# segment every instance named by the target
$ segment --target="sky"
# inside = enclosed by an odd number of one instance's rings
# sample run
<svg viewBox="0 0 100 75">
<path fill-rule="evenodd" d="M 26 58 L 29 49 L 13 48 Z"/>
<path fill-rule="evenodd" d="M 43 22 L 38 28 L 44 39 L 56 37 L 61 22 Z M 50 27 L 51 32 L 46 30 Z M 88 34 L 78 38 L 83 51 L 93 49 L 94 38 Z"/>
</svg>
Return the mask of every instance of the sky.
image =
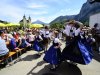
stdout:
<svg viewBox="0 0 100 75">
<path fill-rule="evenodd" d="M 48 23 L 55 19 L 56 18 L 60 16 L 70 15 L 74 15 L 79 13 L 82 6 L 87 0 L 3 0 L 1 1 L 0 2 L 0 20 L 4 20 L 5 21 L 17 23 L 22 19 L 24 14 L 25 14 L 27 19 L 28 19 L 29 15 L 31 17 L 32 21 L 33 22 L 37 20 L 40 20 L 46 23 Z"/>
</svg>

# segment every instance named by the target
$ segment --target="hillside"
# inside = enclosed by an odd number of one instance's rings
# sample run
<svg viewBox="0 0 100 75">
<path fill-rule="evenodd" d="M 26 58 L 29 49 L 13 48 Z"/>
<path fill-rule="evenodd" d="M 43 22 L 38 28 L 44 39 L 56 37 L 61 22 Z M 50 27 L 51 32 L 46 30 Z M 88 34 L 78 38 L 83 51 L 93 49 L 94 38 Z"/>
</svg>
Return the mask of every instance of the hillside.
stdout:
<svg viewBox="0 0 100 75">
<path fill-rule="evenodd" d="M 71 15 L 61 16 L 52 21 L 50 24 L 55 23 L 61 21 L 74 19 L 82 22 L 85 22 L 89 20 L 90 15 L 94 14 L 98 12 L 100 12 L 100 3 L 98 2 L 96 2 L 92 4 L 90 4 L 88 0 L 87 1 L 87 2 L 83 4 L 81 9 L 79 13 L 80 14 L 75 15 Z"/>
</svg>

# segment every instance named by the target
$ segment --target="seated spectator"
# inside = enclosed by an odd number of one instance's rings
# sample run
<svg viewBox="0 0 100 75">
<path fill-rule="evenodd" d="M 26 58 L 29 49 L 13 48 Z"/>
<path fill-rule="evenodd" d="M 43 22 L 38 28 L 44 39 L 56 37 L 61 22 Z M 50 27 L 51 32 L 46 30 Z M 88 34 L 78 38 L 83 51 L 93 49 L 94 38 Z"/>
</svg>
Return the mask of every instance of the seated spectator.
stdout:
<svg viewBox="0 0 100 75">
<path fill-rule="evenodd" d="M 21 34 L 18 34 L 17 32 L 17 39 L 15 36 L 16 43 L 16 47 L 19 48 L 20 48 L 20 47 L 22 43 L 22 41 Z"/>
<path fill-rule="evenodd" d="M 33 33 L 31 31 L 29 34 L 29 43 L 33 44 L 33 43 L 35 39 L 35 35 L 31 34 Z"/>
<path fill-rule="evenodd" d="M 0 59 L 4 58 L 5 57 L 9 54 L 9 51 L 6 45 L 7 44 L 9 43 L 7 42 L 5 42 L 4 37 L 5 36 L 3 31 L 1 29 L 0 32 Z"/>
<path fill-rule="evenodd" d="M 17 49 L 16 45 L 16 41 L 14 37 L 10 34 L 8 34 L 8 39 L 9 37 L 8 41 L 9 39 L 9 49 L 12 51 Z"/>
<path fill-rule="evenodd" d="M 21 48 L 30 47 L 32 45 L 26 41 L 26 37 L 25 34 L 22 34 L 21 37 L 21 42 L 22 40 L 20 47 Z"/>
</svg>

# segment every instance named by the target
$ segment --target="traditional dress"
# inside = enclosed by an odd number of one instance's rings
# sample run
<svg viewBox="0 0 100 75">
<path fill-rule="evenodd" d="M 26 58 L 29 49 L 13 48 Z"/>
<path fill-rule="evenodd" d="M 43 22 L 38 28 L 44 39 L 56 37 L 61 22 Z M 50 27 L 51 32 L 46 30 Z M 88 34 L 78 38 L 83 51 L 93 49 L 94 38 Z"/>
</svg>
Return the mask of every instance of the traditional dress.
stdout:
<svg viewBox="0 0 100 75">
<path fill-rule="evenodd" d="M 43 34 L 42 38 L 43 36 L 43 44 L 45 45 L 49 43 L 50 37 L 50 32 L 48 31 L 44 31 Z"/>
<path fill-rule="evenodd" d="M 31 46 L 31 44 L 26 41 L 26 37 L 25 36 L 21 36 L 21 43 L 20 48 L 25 48 Z"/>
<path fill-rule="evenodd" d="M 74 41 L 73 40 L 72 38 L 74 37 L 75 27 L 73 27 L 70 25 L 66 25 L 65 29 L 66 27 L 65 31 L 66 37 L 66 46 L 70 44 L 70 42 Z"/>
<path fill-rule="evenodd" d="M 31 34 L 33 33 L 31 31 L 29 36 L 28 40 L 29 38 L 29 43 L 33 44 L 35 36 L 36 35 Z"/>
<path fill-rule="evenodd" d="M 59 39 L 57 38 L 56 37 L 53 41 L 53 45 L 49 48 L 44 57 L 44 62 L 45 60 L 48 64 L 49 63 L 53 65 L 56 65 L 60 63 L 61 61 L 61 53 L 60 48 L 56 48 L 54 47 L 59 45 Z"/>
<path fill-rule="evenodd" d="M 92 32 L 93 38 L 94 38 L 96 42 L 95 43 L 95 51 L 96 49 L 99 53 L 100 55 L 100 28 L 98 27 L 94 28 L 92 28 Z"/>
<path fill-rule="evenodd" d="M 14 38 L 11 38 L 9 46 L 10 51 L 11 50 L 15 50 L 16 46 L 16 42 Z"/>
<path fill-rule="evenodd" d="M 20 37 L 19 36 L 16 40 L 16 47 L 20 48 L 19 47 L 21 46 L 22 38 Z"/>
<path fill-rule="evenodd" d="M 42 37 L 39 35 L 40 36 L 36 36 L 36 40 L 35 38 L 33 48 L 34 50 L 40 52 L 38 51 L 42 51 L 41 42 L 40 42 Z"/>
<path fill-rule="evenodd" d="M 66 46 L 62 52 L 62 54 L 64 58 L 64 59 L 72 61 L 76 63 L 84 64 L 85 65 L 90 63 L 92 59 L 93 55 L 92 53 L 92 49 L 90 45 L 88 44 L 86 39 L 85 38 L 81 38 L 80 35 L 80 29 L 78 29 L 76 30 L 74 35 L 75 35 L 72 41 Z"/>
<path fill-rule="evenodd" d="M 20 48 L 24 48 L 27 47 L 26 40 L 25 39 L 21 39 L 21 43 Z"/>
</svg>

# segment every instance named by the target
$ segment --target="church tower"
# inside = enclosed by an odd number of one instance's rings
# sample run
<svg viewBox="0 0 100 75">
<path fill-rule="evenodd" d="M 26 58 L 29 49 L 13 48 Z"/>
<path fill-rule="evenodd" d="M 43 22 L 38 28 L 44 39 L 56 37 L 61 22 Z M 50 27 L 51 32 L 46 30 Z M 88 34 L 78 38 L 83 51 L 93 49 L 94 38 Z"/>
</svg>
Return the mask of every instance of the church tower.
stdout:
<svg viewBox="0 0 100 75">
<path fill-rule="evenodd" d="M 29 21 L 31 24 L 31 19 L 30 15 L 28 19 Z"/>
<path fill-rule="evenodd" d="M 24 30 L 26 28 L 27 24 L 27 22 L 25 14 L 24 13 L 23 20 L 23 24 Z"/>
<path fill-rule="evenodd" d="M 28 28 L 30 24 L 31 26 L 31 17 L 29 15 L 28 22 Z"/>
<path fill-rule="evenodd" d="M 19 22 L 20 24 L 20 28 L 24 30 L 25 28 L 29 28 L 29 27 L 31 24 L 31 19 L 30 15 L 28 19 L 27 20 L 25 15 L 24 13 L 23 19 Z"/>
</svg>

